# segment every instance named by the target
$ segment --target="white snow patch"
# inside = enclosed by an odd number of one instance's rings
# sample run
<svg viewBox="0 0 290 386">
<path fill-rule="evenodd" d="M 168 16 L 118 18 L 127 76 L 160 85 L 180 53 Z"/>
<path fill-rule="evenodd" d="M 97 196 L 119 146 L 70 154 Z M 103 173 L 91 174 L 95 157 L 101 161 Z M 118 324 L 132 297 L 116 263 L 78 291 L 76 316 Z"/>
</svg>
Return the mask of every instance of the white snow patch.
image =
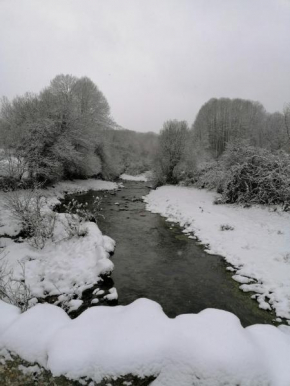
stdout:
<svg viewBox="0 0 290 386">
<path fill-rule="evenodd" d="M 11 355 L 10 354 L 7 349 L 3 348 L 1 349 L 0 347 L 0 364 L 5 365 L 6 361 L 12 361 L 13 359 Z"/>
<path fill-rule="evenodd" d="M 25 240 L 21 243 L 15 243 L 11 238 L 1 238 L 1 246 L 5 247 L 6 260 L 8 269 L 12 269 L 16 278 L 23 279 L 23 273 L 19 262 L 25 263 L 25 280 L 34 297 L 43 297 L 47 295 L 75 294 L 79 297 L 85 289 L 92 287 L 99 280 L 99 276 L 111 272 L 114 266 L 109 258 L 115 247 L 115 241 L 109 237 L 103 235 L 95 223 L 87 222 L 82 225 L 85 237 L 74 237 L 69 239 L 64 225 L 66 221 L 64 213 L 57 213 L 56 218 L 56 224 L 53 239 L 48 241 L 42 250 L 33 249 Z M 46 198 L 45 211 L 50 212 L 52 208 L 66 192 L 70 193 L 91 190 L 89 189 L 100 190 L 116 189 L 118 185 L 111 182 L 92 179 L 88 180 L 78 180 L 70 182 L 61 182 L 55 186 L 41 191 Z M 21 227 L 4 204 L 7 193 L 1 192 L 0 197 L 0 206 L 2 227 L 0 229 L 1 234 L 13 235 L 19 232 Z"/>
<path fill-rule="evenodd" d="M 11 326 L 16 319 L 17 319 L 20 314 L 20 312 L 19 308 L 13 305 L 6 303 L 0 299 L 0 335 L 3 334 L 6 329 Z"/>
<path fill-rule="evenodd" d="M 5 348 L 11 352 L 16 354 L 29 362 L 36 362 L 45 367 L 47 363 L 47 347 L 53 336 L 59 329 L 70 322 L 70 319 L 66 313 L 59 307 L 47 304 L 39 304 L 20 315 L 18 317 L 10 327 L 0 335 L 0 347 Z"/>
<path fill-rule="evenodd" d="M 113 288 L 109 289 L 109 293 L 111 294 L 106 294 L 108 295 L 104 296 L 104 299 L 111 300 L 109 301 L 118 299 L 118 295 L 117 290 L 114 286 Z"/>
<path fill-rule="evenodd" d="M 146 299 L 140 299 L 127 306 L 107 307 L 103 306 L 95 307 L 87 310 L 74 320 L 69 319 L 63 310 L 55 306 L 40 304 L 22 314 L 0 337 L 0 349 L 6 349 L 19 355 L 28 362 L 37 363 L 51 371 L 54 376 L 64 375 L 71 379 L 87 378 L 99 383 L 104 377 L 115 378 L 129 373 L 141 377 L 153 375 L 157 378 L 151 386 L 192 386 L 193 384 L 218 386 L 239 384 L 245 386 L 267 385 L 278 386 L 286 386 L 290 384 L 290 332 L 268 325 L 259 325 L 243 328 L 238 318 L 229 312 L 212 309 L 208 309 L 196 314 L 181 315 L 173 319 L 168 318 L 157 303 Z"/>
<path fill-rule="evenodd" d="M 245 291 L 253 291 L 259 295 L 257 299 L 261 308 L 273 308 L 277 316 L 290 319 L 290 258 L 288 259 L 290 248 L 290 213 L 284 212 L 278 209 L 274 211 L 267 207 L 255 206 L 246 209 L 236 205 L 214 205 L 213 202 L 218 194 L 204 190 L 188 187 L 164 186 L 150 193 L 145 199 L 149 211 L 163 215 L 171 222 L 177 222 L 184 227 L 186 233 L 193 233 L 203 244 L 207 245 L 207 252 L 224 256 L 228 262 L 237 268 L 234 278 L 245 283 L 240 288 Z M 230 231 L 220 231 L 221 224 L 230 224 L 234 229 Z M 253 278 L 257 283 L 247 283 L 240 277 Z"/>
<path fill-rule="evenodd" d="M 49 190 L 54 190 L 55 192 L 63 194 L 64 192 L 67 193 L 74 193 L 83 192 L 91 190 L 97 191 L 108 190 L 114 190 L 118 188 L 118 184 L 113 182 L 94 179 L 86 179 L 88 180 L 83 180 L 63 181 L 56 184 L 54 188 L 49 188 Z"/>
<path fill-rule="evenodd" d="M 43 371 L 44 370 L 37 365 L 31 366 L 29 366 L 19 365 L 18 368 L 23 374 L 28 375 L 40 375 Z"/>
<path fill-rule="evenodd" d="M 103 290 L 101 290 L 98 288 L 94 290 L 93 293 L 94 295 L 99 296 L 104 294 L 106 292 Z"/>
<path fill-rule="evenodd" d="M 245 284 L 252 282 L 253 280 L 247 277 L 239 275 L 233 275 L 232 278 L 236 281 L 240 283 Z"/>
<path fill-rule="evenodd" d="M 83 300 L 77 299 L 73 299 L 68 302 L 69 309 L 68 312 L 71 312 L 79 309 L 82 304 L 83 304 Z"/>
<path fill-rule="evenodd" d="M 114 246 L 114 240 L 109 241 L 109 237 L 104 238 L 96 223 L 89 222 L 84 225 L 88 233 L 83 237 L 74 237 L 70 239 L 62 239 L 56 243 L 49 241 L 42 250 L 37 250 L 33 248 L 26 242 L 20 243 L 16 243 L 9 239 L 4 239 L 4 243 L 7 240 L 5 252 L 7 252 L 6 260 L 9 267 L 13 269 L 15 277 L 21 277 L 22 272 L 18 262 L 25 262 L 25 279 L 26 283 L 30 288 L 33 296 L 38 297 L 42 297 L 49 295 L 72 294 L 80 295 L 86 289 L 91 287 L 97 282 L 100 275 L 112 272 L 114 266 L 107 250 Z M 58 237 L 63 231 L 58 231 Z"/>
<path fill-rule="evenodd" d="M 134 176 L 126 174 L 122 174 L 120 177 L 122 180 L 133 181 L 147 182 L 151 177 L 151 172 L 145 172 L 145 173 L 138 175 Z"/>
</svg>

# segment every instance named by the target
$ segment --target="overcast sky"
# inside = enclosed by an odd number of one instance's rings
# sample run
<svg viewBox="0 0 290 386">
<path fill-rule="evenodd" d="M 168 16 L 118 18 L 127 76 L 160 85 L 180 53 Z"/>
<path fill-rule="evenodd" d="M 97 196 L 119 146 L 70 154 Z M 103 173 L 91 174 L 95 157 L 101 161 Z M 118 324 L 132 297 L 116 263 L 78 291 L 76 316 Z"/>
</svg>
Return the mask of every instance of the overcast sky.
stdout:
<svg viewBox="0 0 290 386">
<path fill-rule="evenodd" d="M 212 97 L 237 97 L 260 101 L 271 112 L 282 110 L 285 102 L 290 102 L 290 0 L 33 0 L 0 0 L 0 94 L 11 98 L 27 91 L 38 92 L 60 73 L 89 77 L 96 83 L 108 100 L 113 118 L 123 127 L 138 131 L 159 131 L 164 121 L 175 118 L 185 120 L 191 124 L 202 104 Z"/>
</svg>

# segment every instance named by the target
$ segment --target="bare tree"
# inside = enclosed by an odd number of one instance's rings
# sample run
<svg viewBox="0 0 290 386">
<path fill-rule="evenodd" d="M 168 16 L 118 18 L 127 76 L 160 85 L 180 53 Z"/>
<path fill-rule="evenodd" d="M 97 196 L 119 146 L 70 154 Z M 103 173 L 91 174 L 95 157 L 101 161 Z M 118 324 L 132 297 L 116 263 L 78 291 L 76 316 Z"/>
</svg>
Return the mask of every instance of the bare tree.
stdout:
<svg viewBox="0 0 290 386">
<path fill-rule="evenodd" d="M 157 173 L 161 174 L 160 178 L 163 178 L 165 183 L 178 183 L 175 173 L 175 169 L 182 160 L 185 154 L 186 145 L 189 134 L 188 123 L 184 121 L 171 120 L 164 123 L 163 128 L 160 133 L 159 144 L 157 149 L 156 164 L 158 171 Z"/>
<path fill-rule="evenodd" d="M 263 146 L 265 141 L 264 138 L 264 128 L 267 117 L 267 113 L 264 108 L 260 103 L 247 100 L 222 98 L 218 99 L 213 98 L 203 105 L 200 110 L 192 127 L 194 132 L 195 138 L 200 144 L 217 159 L 224 151 L 227 143 L 234 139 L 249 140 L 250 143 L 256 146 Z"/>
</svg>

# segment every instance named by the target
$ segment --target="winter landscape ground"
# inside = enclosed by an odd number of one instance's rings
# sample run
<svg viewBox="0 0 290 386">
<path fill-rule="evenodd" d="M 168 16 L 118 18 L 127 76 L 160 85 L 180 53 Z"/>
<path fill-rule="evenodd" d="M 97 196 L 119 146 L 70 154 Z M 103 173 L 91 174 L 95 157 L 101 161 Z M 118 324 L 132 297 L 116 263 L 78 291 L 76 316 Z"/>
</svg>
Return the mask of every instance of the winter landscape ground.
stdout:
<svg viewBox="0 0 290 386">
<path fill-rule="evenodd" d="M 47 295 L 57 295 L 57 304 L 65 300 L 70 310 L 80 307 L 82 292 L 97 282 L 99 276 L 113 270 L 113 264 L 109 259 L 109 254 L 115 247 L 113 239 L 102 235 L 96 224 L 88 222 L 81 225 L 87 229 L 85 236 L 67 240 L 63 220 L 64 213 L 57 215 L 56 237 L 39 252 L 26 242 L 18 243 L 7 237 L 1 237 L 1 245 L 5 247 L 6 259 L 16 278 L 21 278 L 20 262 L 25 262 L 25 279 L 32 293 L 31 308 L 22 313 L 19 308 L 0 301 L 0 342 L 2 363 L 10 359 L 12 353 L 35 366 L 49 370 L 56 377 L 64 375 L 69 379 L 92 385 L 106 378 L 117 379 L 127 374 L 143 377 L 154 376 L 152 385 L 185 386 L 194 384 L 209 385 L 288 385 L 290 381 L 289 361 L 290 355 L 290 328 L 284 323 L 279 328 L 268 325 L 257 325 L 243 328 L 235 315 L 221 310 L 209 309 L 196 314 L 181 315 L 173 319 L 168 318 L 157 303 L 146 299 L 140 299 L 127 306 L 100 306 L 89 309 L 72 321 L 58 305 L 37 304 L 37 300 Z M 267 309 L 273 308 L 277 317 L 276 321 L 289 320 L 289 265 L 286 258 L 289 247 L 289 215 L 276 208 L 247 208 L 213 204 L 216 194 L 193 188 L 164 186 L 150 193 L 145 199 L 148 210 L 159 213 L 172 222 L 180 223 L 188 237 L 196 237 L 205 245 L 209 253 L 217 253 L 225 257 L 234 273 L 233 278 L 241 283 L 241 290 L 252 292 L 260 307 Z M 115 189 L 119 186 L 110 182 L 87 180 L 60 184 L 46 190 L 47 204 L 45 210 L 49 211 L 66 192 Z M 17 221 L 13 222 L 7 208 L 2 208 L 2 235 L 13 235 L 19 230 Z M 30 372 L 30 367 L 21 365 L 23 371 Z M 134 180 L 143 181 L 145 176 L 136 176 Z M 123 176 L 124 183 L 132 178 Z"/>
</svg>

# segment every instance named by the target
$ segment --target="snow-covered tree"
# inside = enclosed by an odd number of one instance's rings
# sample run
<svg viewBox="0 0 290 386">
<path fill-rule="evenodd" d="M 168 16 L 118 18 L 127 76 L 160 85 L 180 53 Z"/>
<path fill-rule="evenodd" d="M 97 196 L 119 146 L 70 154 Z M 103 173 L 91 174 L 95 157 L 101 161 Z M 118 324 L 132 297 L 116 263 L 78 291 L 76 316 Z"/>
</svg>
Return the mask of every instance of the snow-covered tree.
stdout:
<svg viewBox="0 0 290 386">
<path fill-rule="evenodd" d="M 182 161 L 184 157 L 186 152 L 187 141 L 189 137 L 189 131 L 187 121 L 182 121 L 172 120 L 164 123 L 163 128 L 160 133 L 159 142 L 158 144 L 155 165 L 156 172 L 161 182 L 168 183 L 177 183 L 178 181 L 176 174 L 176 170 L 178 166 Z"/>
</svg>

